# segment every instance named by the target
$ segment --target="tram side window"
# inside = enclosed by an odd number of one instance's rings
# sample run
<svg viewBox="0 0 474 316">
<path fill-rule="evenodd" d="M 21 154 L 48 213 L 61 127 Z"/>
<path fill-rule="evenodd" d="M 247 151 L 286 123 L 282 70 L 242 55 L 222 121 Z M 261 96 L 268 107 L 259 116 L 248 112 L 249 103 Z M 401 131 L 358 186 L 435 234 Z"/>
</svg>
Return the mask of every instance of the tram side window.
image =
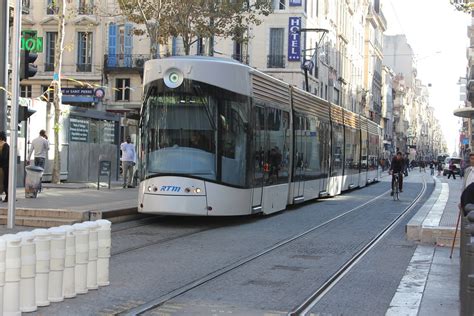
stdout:
<svg viewBox="0 0 474 316">
<path fill-rule="evenodd" d="M 368 166 L 368 160 L 367 156 L 368 152 L 367 147 L 367 132 L 366 130 L 362 130 L 361 133 L 361 167 L 362 171 L 366 171 Z"/>
<path fill-rule="evenodd" d="M 315 117 L 310 117 L 308 126 L 309 132 L 309 145 L 307 149 L 308 162 L 308 166 L 306 171 L 306 175 L 308 179 L 316 179 L 321 177 L 321 153 L 322 145 L 320 141 L 319 129 L 320 121 Z"/>
<path fill-rule="evenodd" d="M 247 141 L 248 119 L 248 107 L 245 103 L 241 103 L 233 101 L 223 101 L 219 112 L 220 125 L 219 138 L 220 136 L 222 159 L 222 182 L 230 184 L 242 186 L 246 185 L 246 157 Z"/>
<path fill-rule="evenodd" d="M 288 182 L 289 140 L 289 113 L 276 108 L 266 107 L 267 128 L 269 143 L 269 147 L 267 155 L 268 159 L 268 171 L 269 175 L 267 184 L 272 185 L 270 184 L 284 183 Z"/>
<path fill-rule="evenodd" d="M 374 170 L 377 168 L 378 164 L 378 152 L 379 140 L 377 135 L 369 134 L 369 149 L 368 147 L 369 155 L 369 170 Z"/>
<path fill-rule="evenodd" d="M 321 163 L 321 177 L 326 177 L 329 171 L 329 167 L 330 145 L 330 126 L 329 122 L 325 121 L 320 121 L 318 130 L 319 134 L 319 140 L 320 146 L 319 155 Z"/>
<path fill-rule="evenodd" d="M 333 123 L 333 132 L 332 155 L 332 162 L 333 160 L 332 169 L 332 176 L 342 175 L 343 160 L 342 162 L 344 153 L 343 152 L 344 141 L 343 132 L 343 126 L 339 124 Z"/>
</svg>

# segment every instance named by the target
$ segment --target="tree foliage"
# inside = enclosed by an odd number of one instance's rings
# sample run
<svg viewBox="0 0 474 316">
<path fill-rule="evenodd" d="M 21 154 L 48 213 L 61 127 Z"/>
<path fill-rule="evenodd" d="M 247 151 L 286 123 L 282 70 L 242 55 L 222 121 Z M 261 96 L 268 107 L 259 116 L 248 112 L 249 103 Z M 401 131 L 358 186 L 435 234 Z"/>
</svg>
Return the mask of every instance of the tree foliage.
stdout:
<svg viewBox="0 0 474 316">
<path fill-rule="evenodd" d="M 456 10 L 468 13 L 470 13 L 473 11 L 474 7 L 474 3 L 467 2 L 461 3 L 458 1 L 450 0 L 450 2 L 456 9 Z"/>
<path fill-rule="evenodd" d="M 260 25 L 262 16 L 268 16 L 272 11 L 271 0 L 258 0 L 254 1 L 244 0 L 133 0 L 119 0 L 119 8 L 128 20 L 138 25 L 145 25 L 146 31 L 135 30 L 135 34 L 144 35 L 145 33 L 150 37 L 152 45 L 151 50 L 152 54 L 157 54 L 157 43 L 166 44 L 171 37 L 178 37 L 182 39 L 186 55 L 190 53 L 190 47 L 197 38 L 211 38 L 215 36 L 225 38 L 230 38 L 242 42 L 247 40 L 247 28 L 252 25 Z"/>
</svg>

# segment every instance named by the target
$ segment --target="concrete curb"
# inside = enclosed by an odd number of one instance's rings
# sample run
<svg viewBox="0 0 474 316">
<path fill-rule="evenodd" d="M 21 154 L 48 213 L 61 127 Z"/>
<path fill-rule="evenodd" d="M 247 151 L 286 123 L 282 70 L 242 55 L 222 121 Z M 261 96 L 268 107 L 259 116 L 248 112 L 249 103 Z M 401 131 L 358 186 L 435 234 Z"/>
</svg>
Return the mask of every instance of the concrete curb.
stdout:
<svg viewBox="0 0 474 316">
<path fill-rule="evenodd" d="M 443 245 L 452 243 L 455 232 L 455 227 L 451 227 L 439 226 L 441 218 L 444 212 L 449 196 L 449 185 L 441 182 L 436 176 L 433 176 L 435 188 L 430 197 L 410 221 L 406 226 L 406 234 L 408 240 L 416 241 L 427 244 L 443 244 Z M 455 245 L 459 243 L 458 237 Z"/>
</svg>

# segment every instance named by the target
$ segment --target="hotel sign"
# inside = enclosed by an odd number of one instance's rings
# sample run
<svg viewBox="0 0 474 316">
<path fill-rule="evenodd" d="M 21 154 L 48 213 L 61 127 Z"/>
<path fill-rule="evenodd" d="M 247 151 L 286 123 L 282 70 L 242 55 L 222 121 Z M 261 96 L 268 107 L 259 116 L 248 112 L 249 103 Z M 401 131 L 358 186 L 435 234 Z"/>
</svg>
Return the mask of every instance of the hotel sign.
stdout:
<svg viewBox="0 0 474 316">
<path fill-rule="evenodd" d="M 300 61 L 301 55 L 301 35 L 300 31 L 301 27 L 301 17 L 290 17 L 289 20 L 288 43 L 288 61 Z"/>
</svg>

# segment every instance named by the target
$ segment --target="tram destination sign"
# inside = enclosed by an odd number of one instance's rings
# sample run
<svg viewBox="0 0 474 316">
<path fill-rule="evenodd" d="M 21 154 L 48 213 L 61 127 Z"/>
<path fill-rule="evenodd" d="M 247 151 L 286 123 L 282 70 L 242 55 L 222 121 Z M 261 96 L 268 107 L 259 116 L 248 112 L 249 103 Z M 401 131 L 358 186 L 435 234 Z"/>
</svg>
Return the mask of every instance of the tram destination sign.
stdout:
<svg viewBox="0 0 474 316">
<path fill-rule="evenodd" d="M 301 35 L 300 31 L 301 27 L 301 17 L 289 17 L 288 48 L 288 61 L 300 61 L 301 55 L 300 41 Z"/>
</svg>

